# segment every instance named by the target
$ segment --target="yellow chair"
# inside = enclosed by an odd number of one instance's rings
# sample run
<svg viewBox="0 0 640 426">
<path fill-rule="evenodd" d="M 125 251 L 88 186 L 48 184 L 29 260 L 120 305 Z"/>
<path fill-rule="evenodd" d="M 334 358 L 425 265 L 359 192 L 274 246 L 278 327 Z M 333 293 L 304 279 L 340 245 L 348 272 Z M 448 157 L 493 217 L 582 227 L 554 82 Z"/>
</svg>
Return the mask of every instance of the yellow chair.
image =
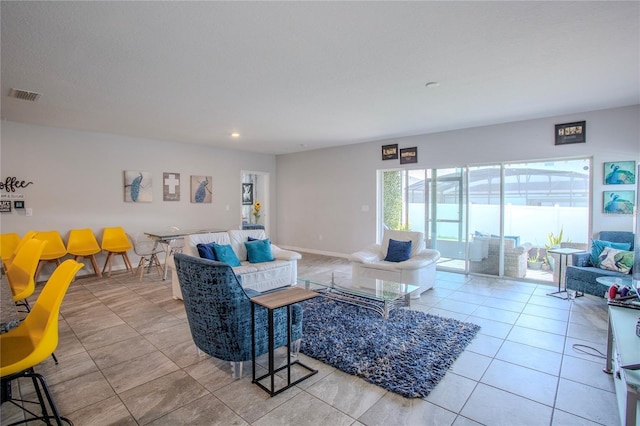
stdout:
<svg viewBox="0 0 640 426">
<path fill-rule="evenodd" d="M 127 251 L 132 249 L 132 245 L 127 236 L 124 229 L 121 227 L 109 227 L 104 228 L 102 240 L 101 244 L 101 248 L 108 253 L 102 272 L 103 275 L 108 265 L 109 267 L 108 277 L 111 277 L 112 264 L 114 255 L 122 255 L 126 269 L 135 275 L 128 256 Z"/>
<path fill-rule="evenodd" d="M 87 228 L 85 229 L 73 229 L 70 231 L 67 245 L 67 250 L 68 254 L 73 255 L 76 262 L 80 257 L 89 258 L 96 274 L 100 279 L 102 275 L 96 261 L 95 255 L 101 251 L 101 249 L 92 230 Z"/>
<path fill-rule="evenodd" d="M 8 282 L 13 294 L 14 301 L 18 304 L 23 304 L 30 312 L 30 307 L 28 303 L 27 298 L 31 296 L 35 290 L 35 274 L 37 270 L 42 253 L 48 242 L 35 239 L 30 239 L 19 250 L 10 266 L 6 271 Z"/>
<path fill-rule="evenodd" d="M 48 280 L 32 309 L 23 322 L 15 328 L 4 334 L 0 335 L 0 370 L 2 394 L 2 403 L 7 401 L 21 408 L 35 418 L 23 421 L 26 422 L 39 419 L 47 424 L 51 424 L 50 420 L 54 420 L 58 424 L 62 424 L 62 420 L 72 425 L 70 420 L 60 416 L 48 388 L 44 377 L 34 371 L 33 367 L 52 355 L 58 344 L 58 326 L 60 307 L 63 299 L 71 282 L 82 265 L 74 260 L 69 259 L 58 266 Z M 26 401 L 13 398 L 11 394 L 11 382 L 20 378 L 31 378 L 39 401 Z M 28 402 L 40 405 L 42 412 L 40 416 L 25 407 L 24 402 Z M 51 416 L 47 409 L 47 402 L 51 410 Z M 21 406 L 16 401 L 22 402 Z"/>
<path fill-rule="evenodd" d="M 7 261 L 10 261 L 17 246 L 20 242 L 20 236 L 16 233 L 4 233 L 0 235 L 0 251 L 3 264 Z"/>
<path fill-rule="evenodd" d="M 61 259 L 67 254 L 67 250 L 63 240 L 58 231 L 53 230 L 51 231 L 46 231 L 36 232 L 34 238 L 49 242 L 42 253 L 35 277 L 36 282 L 37 282 L 42 268 L 45 262 L 55 262 L 57 266 L 61 264 Z"/>
<path fill-rule="evenodd" d="M 27 241 L 32 240 L 36 233 L 35 231 L 28 231 L 20 240 L 18 244 L 15 247 L 12 254 L 9 259 L 5 260 L 3 254 L 3 262 L 5 269 L 5 271 L 9 267 L 16 255 L 18 251 Z"/>
</svg>

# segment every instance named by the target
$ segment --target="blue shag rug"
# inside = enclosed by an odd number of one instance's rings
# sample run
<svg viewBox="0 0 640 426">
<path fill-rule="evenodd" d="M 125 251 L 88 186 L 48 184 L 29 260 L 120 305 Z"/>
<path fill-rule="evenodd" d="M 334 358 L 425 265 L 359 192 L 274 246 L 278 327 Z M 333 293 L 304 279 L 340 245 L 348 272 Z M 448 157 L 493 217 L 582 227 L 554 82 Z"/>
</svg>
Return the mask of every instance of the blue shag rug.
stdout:
<svg viewBox="0 0 640 426">
<path fill-rule="evenodd" d="M 478 325 L 406 309 L 393 309 L 386 321 L 377 313 L 361 307 L 321 297 L 303 302 L 303 334 L 301 352 L 336 368 L 348 374 L 360 376 L 367 381 L 408 398 L 422 398 L 429 394 L 480 329 Z"/>
</svg>

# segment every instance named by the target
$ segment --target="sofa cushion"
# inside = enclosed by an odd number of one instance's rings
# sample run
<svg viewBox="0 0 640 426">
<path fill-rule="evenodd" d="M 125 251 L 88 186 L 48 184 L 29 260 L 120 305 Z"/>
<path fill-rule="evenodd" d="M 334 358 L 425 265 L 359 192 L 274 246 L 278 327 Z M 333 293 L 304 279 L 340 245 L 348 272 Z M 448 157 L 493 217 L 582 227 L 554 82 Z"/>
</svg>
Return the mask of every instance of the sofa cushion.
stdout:
<svg viewBox="0 0 640 426">
<path fill-rule="evenodd" d="M 249 241 L 244 243 L 247 251 L 248 261 L 251 263 L 260 263 L 273 261 L 274 259 L 271 249 L 271 244 L 269 239 L 262 240 L 258 240 L 254 239 L 253 241 Z"/>
<path fill-rule="evenodd" d="M 232 249 L 231 245 L 220 245 L 213 243 L 213 250 L 218 261 L 226 263 L 233 267 L 240 266 L 241 264 L 238 258 Z"/>
<path fill-rule="evenodd" d="M 620 250 L 630 250 L 630 243 L 623 243 L 613 242 L 602 240 L 596 240 L 592 239 L 591 253 L 590 260 L 592 266 L 599 267 L 599 258 L 605 248 L 612 248 Z"/>
<path fill-rule="evenodd" d="M 213 248 L 214 243 L 202 244 L 203 243 L 195 245 L 197 249 L 200 257 L 203 258 L 216 261 L 218 260 L 215 255 Z"/>
<path fill-rule="evenodd" d="M 411 254 L 412 242 L 410 241 L 401 241 L 390 239 L 388 245 L 387 254 L 384 260 L 391 262 L 401 262 L 405 261 L 409 259 Z"/>
<path fill-rule="evenodd" d="M 247 260 L 247 252 L 244 243 L 247 242 L 249 237 L 262 240 L 266 238 L 265 230 L 254 229 L 256 230 L 229 230 L 228 232 L 230 243 L 232 247 L 238 258 L 243 260 Z"/>
<path fill-rule="evenodd" d="M 633 266 L 634 253 L 630 251 L 620 250 L 613 248 L 607 247 L 602 252 L 599 258 L 600 269 L 604 269 L 628 274 Z"/>
</svg>

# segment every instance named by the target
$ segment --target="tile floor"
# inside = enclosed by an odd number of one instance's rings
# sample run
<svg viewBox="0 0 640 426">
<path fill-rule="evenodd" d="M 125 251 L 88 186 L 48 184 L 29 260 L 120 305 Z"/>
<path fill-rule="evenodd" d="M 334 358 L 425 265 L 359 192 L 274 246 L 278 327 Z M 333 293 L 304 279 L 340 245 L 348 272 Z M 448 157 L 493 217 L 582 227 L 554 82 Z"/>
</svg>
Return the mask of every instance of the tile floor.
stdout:
<svg viewBox="0 0 640 426">
<path fill-rule="evenodd" d="M 612 377 L 603 373 L 604 359 L 575 350 L 574 345 L 582 345 L 606 352 L 606 303 L 589 295 L 571 302 L 547 296 L 552 286 L 439 272 L 436 286 L 413 303 L 411 308 L 478 324 L 483 328 L 427 399 L 406 399 L 301 355 L 305 362 L 319 369 L 319 374 L 273 398 L 251 383 L 251 363 L 246 363 L 243 379 L 233 382 L 228 364 L 198 353 L 192 343 L 182 302 L 171 298 L 170 282 L 160 280 L 154 271 L 140 282 L 123 271 L 108 279 L 80 278 L 73 283 L 62 305 L 57 367 L 50 358 L 36 368 L 45 375 L 59 409 L 77 425 L 312 425 L 565 425 L 619 424 Z M 304 253 L 298 269 L 300 275 L 335 269 L 349 272 L 350 266 L 343 260 Z M 21 414 L 7 403 L 1 409 L 2 425 L 15 420 Z M 22 392 L 29 393 L 29 383 L 21 383 Z"/>
</svg>

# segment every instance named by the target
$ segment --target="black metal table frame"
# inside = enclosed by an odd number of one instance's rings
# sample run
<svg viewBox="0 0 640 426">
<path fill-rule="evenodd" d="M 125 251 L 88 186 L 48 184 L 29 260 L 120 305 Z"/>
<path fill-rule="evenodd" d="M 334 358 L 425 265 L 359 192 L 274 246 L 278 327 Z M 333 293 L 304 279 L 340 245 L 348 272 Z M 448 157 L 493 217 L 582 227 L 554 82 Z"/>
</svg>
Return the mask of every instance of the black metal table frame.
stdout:
<svg viewBox="0 0 640 426">
<path fill-rule="evenodd" d="M 268 310 L 268 346 L 269 372 L 256 379 L 255 329 L 255 304 L 253 301 L 251 305 L 252 325 L 252 383 L 254 383 L 267 392 L 272 397 L 316 374 L 318 371 L 304 364 L 298 360 L 291 362 L 291 304 L 286 305 L 287 315 L 287 363 L 275 370 L 274 361 L 275 344 L 274 321 L 274 309 L 264 308 Z M 291 383 L 291 366 L 296 364 L 310 371 L 310 373 Z M 287 368 L 287 385 L 275 391 L 275 377 L 276 373 Z M 260 381 L 270 376 L 270 389 L 263 385 Z"/>
<path fill-rule="evenodd" d="M 551 249 L 548 253 L 554 253 L 559 255 L 558 262 L 558 291 L 547 293 L 547 295 L 559 298 L 565 300 L 569 300 L 569 295 L 568 291 L 566 287 L 566 277 L 565 280 L 564 289 L 561 289 L 562 278 L 563 278 L 562 271 L 563 273 L 562 264 L 562 259 L 564 256 L 565 262 L 565 270 L 567 267 L 568 261 L 568 257 L 574 254 L 583 252 L 582 250 L 570 253 L 566 253 L 554 251 Z M 577 289 L 575 293 L 575 298 L 584 296 L 584 292 L 580 293 Z M 560 296 L 564 293 L 567 295 L 564 297 Z"/>
</svg>

